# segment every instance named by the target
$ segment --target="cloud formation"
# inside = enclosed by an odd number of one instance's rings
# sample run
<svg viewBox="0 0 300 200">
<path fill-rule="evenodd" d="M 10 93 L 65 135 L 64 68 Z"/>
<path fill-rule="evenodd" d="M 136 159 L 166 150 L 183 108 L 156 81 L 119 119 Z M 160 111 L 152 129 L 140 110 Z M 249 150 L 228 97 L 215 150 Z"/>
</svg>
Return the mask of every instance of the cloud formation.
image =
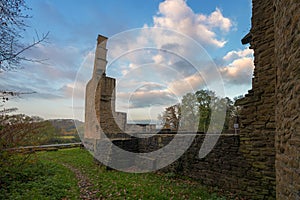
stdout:
<svg viewBox="0 0 300 200">
<path fill-rule="evenodd" d="M 176 103 L 178 101 L 178 97 L 173 93 L 172 93 L 161 85 L 155 83 L 151 83 L 149 82 L 138 88 L 135 91 L 131 92 L 120 92 L 117 94 L 117 98 L 124 103 L 125 107 L 127 103 L 127 108 L 141 108 L 154 106 L 169 105 Z"/>
<path fill-rule="evenodd" d="M 174 35 L 164 31 L 142 32 L 130 35 L 117 41 L 108 47 L 108 62 L 112 58 L 118 58 L 112 66 L 108 66 L 107 75 L 116 78 L 121 84 L 117 87 L 119 105 L 132 109 L 140 109 L 155 105 L 165 106 L 178 102 L 180 96 L 193 89 L 197 90 L 204 86 L 205 82 L 188 58 L 198 58 L 203 55 L 190 46 L 190 37 L 206 48 L 215 50 L 227 46 L 228 35 L 232 32 L 235 23 L 231 19 L 224 15 L 222 9 L 218 8 L 205 14 L 193 11 L 185 0 L 165 0 L 155 4 L 157 13 L 133 26 L 129 26 L 128 22 L 136 21 L 123 19 L 126 13 L 121 13 L 117 17 L 109 12 L 103 12 L 101 3 L 83 3 L 79 6 L 81 12 L 74 9 L 74 13 L 88 13 L 85 18 L 77 14 L 71 15 L 63 10 L 61 4 L 53 2 L 36 2 L 38 12 L 34 16 L 46 31 L 51 27 L 51 42 L 45 46 L 40 45 L 28 52 L 29 57 L 40 59 L 47 59 L 47 66 L 36 63 L 25 64 L 25 69 L 18 72 L 1 74 L 0 86 L 5 86 L 19 90 L 36 91 L 32 98 L 42 103 L 44 99 L 53 100 L 60 102 L 59 108 L 70 104 L 74 88 L 75 92 L 74 96 L 76 103 L 75 107 L 83 107 L 84 101 L 85 85 L 90 78 L 94 61 L 94 55 L 95 35 L 99 32 L 109 36 L 109 42 L 113 40 L 112 35 L 128 28 L 143 25 L 147 28 L 163 28 L 176 31 L 182 34 Z M 218 66 L 225 81 L 229 84 L 248 84 L 252 74 L 251 67 L 251 52 L 247 50 L 230 51 L 222 59 L 222 65 Z M 203 66 L 202 75 L 210 72 L 209 66 Z M 79 74 L 76 85 L 74 81 L 78 70 Z M 107 19 L 98 21 L 95 23 L 94 19 Z M 66 100 L 69 104 L 60 103 Z M 202 61 L 196 61 L 201 65 Z M 205 59 L 203 63 L 208 63 Z"/>
<path fill-rule="evenodd" d="M 196 13 L 187 5 L 186 1 L 182 0 L 166 0 L 159 4 L 159 9 L 158 14 L 153 17 L 153 27 L 162 27 L 177 31 L 190 36 L 202 44 L 211 45 L 219 48 L 224 46 L 226 44 L 226 40 L 218 38 L 216 30 L 225 33 L 229 32 L 233 25 L 232 21 L 228 18 L 224 17 L 220 9 L 217 7 L 215 11 L 208 15 L 205 15 L 200 13 Z"/>
<path fill-rule="evenodd" d="M 17 72 L 9 72 L 1 73 L 0 76 L 1 77 L 0 84 L 1 88 L 8 90 L 21 91 L 35 91 L 35 94 L 28 97 L 33 98 L 38 98 L 43 99 L 52 98 L 70 98 L 70 87 L 67 91 L 68 86 L 74 82 L 76 76 L 77 70 L 80 66 L 80 62 L 83 52 L 77 48 L 70 46 L 61 47 L 53 44 L 45 46 L 39 44 L 34 48 L 27 52 L 25 56 L 34 57 L 38 60 L 46 59 L 43 64 L 39 63 L 33 63 L 29 62 L 24 64 L 24 69 L 22 69 Z"/>
<path fill-rule="evenodd" d="M 224 80 L 228 83 L 236 85 L 243 84 L 241 85 L 249 84 L 251 83 L 251 79 L 253 75 L 254 66 L 253 59 L 253 50 L 247 48 L 247 49 L 236 51 L 231 51 L 226 54 L 223 58 L 224 62 L 230 63 L 220 68 L 220 71 L 222 75 Z"/>
<path fill-rule="evenodd" d="M 165 0 L 159 4 L 158 11 L 153 17 L 153 24 L 145 24 L 144 29 L 122 33 L 108 40 L 108 71 L 113 72 L 120 84 L 117 89 L 119 94 L 120 102 L 130 96 L 132 99 L 130 107 L 139 107 L 143 106 L 147 107 L 151 102 L 155 104 L 163 104 L 170 101 L 170 94 L 172 93 L 179 97 L 187 93 L 205 86 L 206 83 L 199 73 L 208 75 L 211 70 L 212 62 L 204 49 L 199 50 L 195 42 L 196 40 L 202 46 L 218 48 L 224 47 L 226 41 L 218 36 L 228 34 L 231 30 L 233 26 L 232 20 L 223 16 L 222 12 L 218 7 L 213 12 L 208 14 L 196 13 L 190 8 L 184 0 Z M 137 91 L 135 86 L 148 83 L 153 82 L 164 85 L 165 90 L 156 89 L 141 91 L 140 87 Z M 211 79 L 214 77 L 205 77 Z M 190 39 L 191 36 L 194 40 Z M 191 61 L 194 61 L 192 65 Z"/>
<path fill-rule="evenodd" d="M 236 51 L 234 50 L 227 53 L 223 58 L 224 61 L 231 61 L 235 59 L 237 59 L 243 57 L 251 57 L 253 54 L 253 50 L 248 48 L 243 49 L 245 50 L 240 50 Z"/>
</svg>

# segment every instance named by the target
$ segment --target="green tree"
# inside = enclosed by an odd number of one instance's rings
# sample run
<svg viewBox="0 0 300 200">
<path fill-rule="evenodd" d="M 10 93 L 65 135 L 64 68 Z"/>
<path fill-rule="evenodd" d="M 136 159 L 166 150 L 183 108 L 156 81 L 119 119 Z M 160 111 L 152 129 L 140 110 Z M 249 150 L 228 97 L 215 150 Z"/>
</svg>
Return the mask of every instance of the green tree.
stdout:
<svg viewBox="0 0 300 200">
<path fill-rule="evenodd" d="M 212 111 L 211 106 L 212 102 L 213 102 L 217 99 L 215 93 L 211 91 L 207 90 L 200 90 L 196 92 L 195 93 L 198 102 L 199 118 L 198 131 L 203 132 L 207 132 L 208 128 L 210 124 L 211 114 Z"/>
<path fill-rule="evenodd" d="M 181 120 L 181 109 L 180 104 L 175 104 L 175 105 L 165 108 L 165 111 L 159 117 L 159 121 L 160 119 L 162 126 L 163 124 L 163 129 L 169 129 L 175 131 L 177 131 L 179 128 L 179 124 Z"/>
<path fill-rule="evenodd" d="M 168 107 L 159 118 L 164 126 L 164 128 L 168 128 L 174 130 L 175 127 L 176 130 L 195 131 L 203 132 L 212 131 L 212 132 L 221 130 L 225 131 L 230 129 L 233 119 L 236 115 L 237 108 L 235 107 L 233 102 L 230 98 L 226 97 L 225 98 L 217 97 L 213 91 L 205 90 L 200 90 L 193 93 L 188 93 L 183 96 L 181 103 L 173 106 Z M 176 127 L 174 123 L 178 125 Z"/>
<path fill-rule="evenodd" d="M 180 123 L 181 129 L 181 130 L 188 131 L 196 131 L 198 130 L 199 114 L 199 104 L 196 95 L 192 93 L 187 93 L 187 94 L 183 96 L 181 104 L 180 103 L 182 113 L 181 114 L 182 119 Z"/>
</svg>

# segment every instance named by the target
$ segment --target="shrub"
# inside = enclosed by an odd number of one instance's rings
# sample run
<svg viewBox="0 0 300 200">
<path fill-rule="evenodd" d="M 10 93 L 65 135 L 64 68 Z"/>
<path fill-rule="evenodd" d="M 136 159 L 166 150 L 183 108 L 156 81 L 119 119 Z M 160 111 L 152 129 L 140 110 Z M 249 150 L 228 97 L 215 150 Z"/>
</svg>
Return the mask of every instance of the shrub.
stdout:
<svg viewBox="0 0 300 200">
<path fill-rule="evenodd" d="M 51 126 L 53 130 L 54 130 L 50 123 L 46 121 L 38 120 L 38 122 L 35 118 L 31 118 L 25 115 L 8 115 L 0 117 L 0 167 L 11 167 L 11 165 L 15 165 L 13 161 L 14 160 L 13 156 L 18 152 L 15 151 L 19 146 L 37 145 L 44 143 L 52 138 L 54 131 L 51 130 Z M 24 159 L 24 163 L 25 161 L 28 159 Z M 20 167 L 22 164 L 20 162 Z"/>
</svg>

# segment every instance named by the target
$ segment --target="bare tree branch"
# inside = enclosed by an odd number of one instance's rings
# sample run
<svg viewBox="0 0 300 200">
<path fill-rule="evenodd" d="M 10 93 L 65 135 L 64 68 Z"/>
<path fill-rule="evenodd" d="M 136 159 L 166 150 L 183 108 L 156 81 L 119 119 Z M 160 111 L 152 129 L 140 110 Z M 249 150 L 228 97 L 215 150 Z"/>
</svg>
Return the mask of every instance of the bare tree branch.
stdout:
<svg viewBox="0 0 300 200">
<path fill-rule="evenodd" d="M 41 63 L 45 60 L 39 60 L 32 58 L 28 58 L 23 56 L 24 52 L 36 46 L 41 43 L 45 43 L 50 33 L 43 34 L 41 38 L 36 31 L 36 36 L 31 44 L 25 44 L 19 41 L 23 38 L 22 33 L 26 30 L 27 26 L 25 20 L 31 17 L 23 14 L 24 11 L 29 9 L 26 5 L 24 0 L 1 0 L 0 3 L 0 72 L 7 71 L 19 68 L 22 61 L 37 62 Z"/>
<path fill-rule="evenodd" d="M 28 46 L 22 49 L 18 52 L 14 54 L 10 55 L 10 57 L 7 57 L 1 60 L 0 61 L 1 62 L 5 61 L 6 60 L 10 60 L 15 58 L 21 54 L 25 51 L 35 46 L 40 43 L 46 39 L 49 33 L 49 31 L 47 34 L 42 37 L 43 38 L 39 40 L 35 42 L 34 42 Z"/>
<path fill-rule="evenodd" d="M 9 57 L 3 57 L 1 60 L 0 58 L 0 63 L 5 61 L 12 60 L 18 57 L 24 52 L 25 52 L 25 51 L 30 49 L 38 44 L 42 43 L 43 42 L 48 38 L 49 34 L 49 32 L 47 32 L 47 33 L 43 35 L 41 39 L 38 38 L 38 40 L 33 42 L 33 43 L 25 47 L 17 52 L 13 54 L 10 54 Z M 21 60 L 36 62 L 38 62 L 38 60 L 31 59 L 25 58 L 20 57 Z M 12 47 L 11 48 L 12 50 Z"/>
<path fill-rule="evenodd" d="M 20 95 L 28 94 L 32 94 L 37 93 L 33 91 L 31 92 L 23 92 L 7 91 L 0 91 L 0 102 L 2 99 L 2 103 L 4 103 L 8 101 L 10 99 L 14 97 L 16 97 L 20 98 L 22 96 Z"/>
</svg>

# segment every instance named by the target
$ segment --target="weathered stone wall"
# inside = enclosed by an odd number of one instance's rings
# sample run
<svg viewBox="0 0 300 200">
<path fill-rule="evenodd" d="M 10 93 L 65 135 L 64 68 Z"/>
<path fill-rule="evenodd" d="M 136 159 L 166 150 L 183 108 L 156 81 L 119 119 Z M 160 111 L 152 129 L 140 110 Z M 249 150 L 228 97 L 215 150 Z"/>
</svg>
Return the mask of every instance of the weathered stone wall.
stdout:
<svg viewBox="0 0 300 200">
<path fill-rule="evenodd" d="M 275 143 L 276 149 L 276 184 L 277 199 L 289 199 L 300 200 L 300 0 L 275 0 L 274 8 L 275 12 L 274 20 L 275 20 L 275 63 L 277 71 L 277 75 L 276 96 L 277 100 L 276 115 L 276 139 Z"/>
<path fill-rule="evenodd" d="M 241 151 L 245 153 L 253 151 L 253 156 L 259 156 L 263 162 L 254 162 L 255 158 L 252 162 L 254 167 L 258 169 L 258 174 L 257 178 L 261 177 L 270 181 L 270 184 L 274 185 L 273 175 L 272 171 L 276 168 L 276 199 L 300 199 L 300 1 L 290 0 L 253 0 L 252 23 L 251 33 L 252 37 L 251 46 L 254 50 L 255 62 L 255 67 L 252 88 L 243 100 L 237 103 L 243 107 L 241 115 Z M 276 151 L 276 164 L 274 168 L 274 154 Z M 250 162 L 252 157 L 247 158 Z"/>
<path fill-rule="evenodd" d="M 190 148 L 176 162 L 161 170 L 165 172 L 172 172 L 196 179 L 206 185 L 226 190 L 238 195 L 240 197 L 245 197 L 248 199 L 274 199 L 274 193 L 275 193 L 273 185 L 265 185 L 264 179 L 269 179 L 266 177 L 262 177 L 258 178 L 256 169 L 252 165 L 247 158 L 250 155 L 240 151 L 240 139 L 238 135 L 233 135 L 225 134 L 221 136 L 212 151 L 203 159 L 199 159 L 198 156 L 199 151 L 204 139 L 205 133 L 197 135 Z M 160 135 L 160 136 L 153 137 L 146 140 L 139 140 L 139 145 L 140 151 L 149 151 L 149 149 L 154 150 L 163 146 L 169 143 L 173 136 Z"/>
<path fill-rule="evenodd" d="M 272 191 L 270 197 L 275 198 L 275 151 L 274 142 L 276 125 L 275 127 L 275 109 L 276 101 L 275 96 L 276 72 L 274 64 L 274 21 L 273 17 L 274 13 L 273 6 L 273 2 L 268 0 L 253 0 L 252 17 L 252 27 L 251 32 L 252 38 L 250 48 L 254 49 L 254 62 L 255 66 L 254 73 L 254 77 L 252 81 L 252 89 L 247 93 L 243 99 L 237 102 L 237 104 L 243 107 L 240 116 L 241 127 L 240 130 L 240 138 L 241 142 L 240 149 L 248 163 L 251 165 L 252 176 L 249 178 L 256 184 L 247 186 L 246 190 L 262 194 L 263 194 L 266 189 Z"/>
<path fill-rule="evenodd" d="M 121 130 L 124 131 L 126 130 L 127 120 L 127 113 L 123 112 L 115 112 L 114 115 L 114 119 L 115 117 L 116 122 Z"/>
<path fill-rule="evenodd" d="M 106 69 L 107 62 L 106 57 L 107 53 L 106 44 L 108 38 L 98 35 L 95 56 L 93 74 L 91 79 L 88 83 L 86 87 L 85 116 L 85 130 L 84 137 L 89 141 L 94 141 L 94 139 L 100 139 L 102 134 L 105 132 L 115 133 L 119 133 L 125 130 L 125 126 L 126 114 L 122 113 L 115 113 L 115 78 L 107 77 L 105 73 Z M 92 144 L 91 142 L 88 144 Z"/>
<path fill-rule="evenodd" d="M 100 104 L 99 109 L 96 104 L 96 112 L 97 118 L 100 123 L 101 130 L 105 133 L 118 133 L 122 132 L 121 128 L 117 123 L 117 121 L 115 113 L 115 79 L 110 77 L 103 76 L 100 80 L 98 84 L 97 91 L 96 95 L 101 97 L 96 102 Z"/>
<path fill-rule="evenodd" d="M 95 92 L 99 89 L 98 85 L 100 80 L 105 72 L 106 66 L 107 65 L 106 56 L 107 52 L 106 45 L 107 38 L 103 36 L 99 35 L 98 36 L 97 41 L 97 45 L 95 55 L 93 74 L 91 79 L 88 83 L 86 87 L 85 108 L 85 127 L 84 138 L 95 139 L 99 139 L 100 137 L 101 132 L 98 121 L 97 122 L 96 112 L 96 110 L 99 115 L 100 103 L 100 94 Z"/>
<path fill-rule="evenodd" d="M 156 125 L 154 124 L 126 124 L 126 133 L 154 133 L 156 130 Z"/>
<path fill-rule="evenodd" d="M 161 170 L 163 172 L 169 173 L 171 172 L 198 180 L 204 184 L 210 186 L 215 187 L 232 192 L 234 194 L 247 199 L 274 199 L 274 189 L 272 185 L 268 187 L 265 185 L 264 178 L 258 179 L 256 175 L 257 171 L 253 167 L 251 162 L 245 157 L 249 156 L 240 151 L 240 140 L 239 135 L 229 134 L 222 134 L 212 151 L 203 159 L 199 159 L 198 154 L 206 134 L 198 134 L 189 148 L 178 160 Z M 138 153 L 146 153 L 155 151 L 169 144 L 173 139 L 176 134 L 170 133 L 165 133 L 163 134 L 158 134 L 144 138 L 130 138 L 125 134 L 119 134 L 120 139 L 112 138 L 112 143 L 125 150 Z M 128 158 L 117 152 L 112 152 L 110 159 L 114 162 L 118 162 L 118 166 L 130 167 L 140 166 L 139 160 L 133 160 L 133 158 Z M 149 163 L 155 165 L 165 161 L 161 158 L 157 160 L 149 160 Z M 182 140 L 177 140 L 178 145 L 182 144 L 186 133 L 180 136 Z"/>
</svg>

